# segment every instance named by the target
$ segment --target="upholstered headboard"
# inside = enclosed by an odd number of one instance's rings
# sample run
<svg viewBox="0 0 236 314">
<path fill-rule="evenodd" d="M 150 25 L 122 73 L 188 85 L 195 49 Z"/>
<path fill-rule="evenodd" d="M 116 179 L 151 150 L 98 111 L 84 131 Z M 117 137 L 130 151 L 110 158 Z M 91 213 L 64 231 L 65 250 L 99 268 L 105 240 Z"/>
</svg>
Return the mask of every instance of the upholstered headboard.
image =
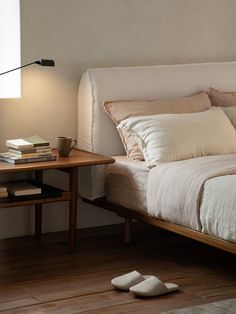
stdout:
<svg viewBox="0 0 236 314">
<path fill-rule="evenodd" d="M 116 68 L 107 68 L 89 69 L 83 75 L 80 82 L 78 96 L 78 147 L 85 150 L 98 153 L 112 156 L 124 154 L 124 150 L 120 139 L 114 124 L 105 113 L 102 105 L 104 101 L 125 100 L 150 100 L 172 98 L 189 95 L 200 91 L 207 90 L 209 86 L 226 91 L 236 91 L 236 62 L 224 62 L 222 63 L 210 63 L 156 66 L 148 66 Z M 104 196 L 104 166 L 88 167 L 80 169 L 79 175 L 81 176 L 84 184 L 79 188 L 79 192 L 84 198 L 93 199 Z"/>
</svg>

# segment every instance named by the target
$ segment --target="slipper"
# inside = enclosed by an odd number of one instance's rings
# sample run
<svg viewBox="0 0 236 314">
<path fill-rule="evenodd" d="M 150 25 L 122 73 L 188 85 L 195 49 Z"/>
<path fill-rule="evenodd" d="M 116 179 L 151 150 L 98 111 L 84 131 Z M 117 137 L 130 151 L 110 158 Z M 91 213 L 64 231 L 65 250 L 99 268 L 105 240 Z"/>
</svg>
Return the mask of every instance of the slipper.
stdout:
<svg viewBox="0 0 236 314">
<path fill-rule="evenodd" d="M 135 270 L 131 272 L 117 277 L 112 279 L 111 282 L 114 288 L 125 291 L 129 291 L 129 288 L 138 284 L 151 276 L 147 275 L 143 275 Z"/>
<path fill-rule="evenodd" d="M 161 280 L 154 276 L 150 276 L 150 277 L 139 283 L 133 286 L 129 289 L 131 293 L 135 296 L 140 297 L 152 297 L 161 295 L 176 291 L 179 289 L 179 286 L 175 284 L 171 283 L 163 283 Z"/>
</svg>

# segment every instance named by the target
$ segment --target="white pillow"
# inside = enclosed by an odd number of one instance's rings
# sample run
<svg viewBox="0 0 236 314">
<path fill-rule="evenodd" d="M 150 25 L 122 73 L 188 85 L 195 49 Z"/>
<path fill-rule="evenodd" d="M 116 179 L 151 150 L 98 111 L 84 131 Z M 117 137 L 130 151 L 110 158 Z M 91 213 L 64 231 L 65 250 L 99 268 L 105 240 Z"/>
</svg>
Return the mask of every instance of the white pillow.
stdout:
<svg viewBox="0 0 236 314">
<path fill-rule="evenodd" d="M 134 133 L 143 152 L 146 161 L 149 167 L 155 166 L 160 162 L 175 161 L 208 155 L 212 155 L 232 153 L 236 153 L 236 131 L 223 111 L 219 108 L 212 108 L 204 112 L 180 114 L 168 114 L 132 117 L 125 120 L 120 123 L 116 128 L 126 129 Z"/>
<path fill-rule="evenodd" d="M 221 107 L 221 108 L 228 117 L 235 128 L 236 128 L 236 106 L 231 106 L 229 107 Z"/>
</svg>

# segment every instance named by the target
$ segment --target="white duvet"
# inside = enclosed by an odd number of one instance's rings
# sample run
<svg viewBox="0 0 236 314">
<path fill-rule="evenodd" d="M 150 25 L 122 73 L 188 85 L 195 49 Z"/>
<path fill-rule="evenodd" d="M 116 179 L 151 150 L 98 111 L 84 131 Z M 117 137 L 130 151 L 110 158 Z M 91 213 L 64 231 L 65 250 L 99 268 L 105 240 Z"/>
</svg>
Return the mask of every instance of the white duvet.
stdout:
<svg viewBox="0 0 236 314">
<path fill-rule="evenodd" d="M 202 226 L 202 232 L 233 242 L 236 242 L 236 175 L 229 175 L 225 176 L 222 176 L 207 180 L 204 185 L 204 188 L 200 210 L 200 219 Z"/>
<path fill-rule="evenodd" d="M 165 220 L 224 239 L 232 242 L 236 242 L 236 155 L 234 154 L 211 156 L 190 159 L 181 161 L 165 163 L 161 164 L 150 171 L 147 188 L 147 210 L 150 215 Z"/>
</svg>

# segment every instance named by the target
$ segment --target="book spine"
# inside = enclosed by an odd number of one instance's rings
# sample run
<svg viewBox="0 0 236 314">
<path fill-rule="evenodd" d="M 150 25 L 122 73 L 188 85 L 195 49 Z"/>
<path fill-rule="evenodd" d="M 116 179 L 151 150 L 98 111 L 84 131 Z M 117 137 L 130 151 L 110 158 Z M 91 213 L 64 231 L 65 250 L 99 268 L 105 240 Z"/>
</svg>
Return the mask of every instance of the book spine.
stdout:
<svg viewBox="0 0 236 314">
<path fill-rule="evenodd" d="M 36 148 L 41 147 L 47 147 L 51 144 L 47 143 L 34 143 L 33 146 L 34 147 Z"/>
<path fill-rule="evenodd" d="M 12 159 L 8 157 L 5 157 L 0 155 L 0 160 L 10 163 L 15 164 L 19 164 L 35 162 L 47 161 L 51 161 L 56 160 L 56 155 L 43 156 L 34 158 L 26 158 Z"/>
<path fill-rule="evenodd" d="M 10 148 L 20 149 L 33 148 L 33 145 L 32 144 L 26 145 L 15 145 L 10 143 L 6 143 L 6 146 Z"/>
<path fill-rule="evenodd" d="M 33 153 L 28 153 L 22 154 L 24 153 L 10 152 L 14 155 L 19 158 L 31 158 L 45 156 L 51 156 L 51 152 L 49 150 L 49 152 Z"/>
<path fill-rule="evenodd" d="M 28 190 L 11 191 L 10 194 L 14 196 L 25 196 L 30 195 L 41 194 L 41 188 L 36 189 L 38 190 L 34 189 L 36 190 L 30 190 L 26 191 Z"/>
<path fill-rule="evenodd" d="M 28 144 L 18 145 L 7 140 L 5 144 L 6 144 L 6 146 L 10 148 L 21 149 L 27 149 L 35 147 L 33 145 L 33 144 L 28 143 L 30 144 Z"/>
<path fill-rule="evenodd" d="M 48 156 L 44 156 L 33 158 L 27 158 L 17 159 L 13 160 L 13 163 L 17 164 L 28 163 L 34 162 L 49 161 L 56 160 L 56 156 L 55 155 L 52 155 Z"/>
<path fill-rule="evenodd" d="M 38 153 L 47 153 L 45 152 L 51 153 L 51 151 L 52 151 L 50 146 L 45 147 L 45 146 L 42 147 L 26 149 L 9 148 L 8 152 L 9 151 L 11 153 L 22 155 L 20 154 Z"/>
</svg>

